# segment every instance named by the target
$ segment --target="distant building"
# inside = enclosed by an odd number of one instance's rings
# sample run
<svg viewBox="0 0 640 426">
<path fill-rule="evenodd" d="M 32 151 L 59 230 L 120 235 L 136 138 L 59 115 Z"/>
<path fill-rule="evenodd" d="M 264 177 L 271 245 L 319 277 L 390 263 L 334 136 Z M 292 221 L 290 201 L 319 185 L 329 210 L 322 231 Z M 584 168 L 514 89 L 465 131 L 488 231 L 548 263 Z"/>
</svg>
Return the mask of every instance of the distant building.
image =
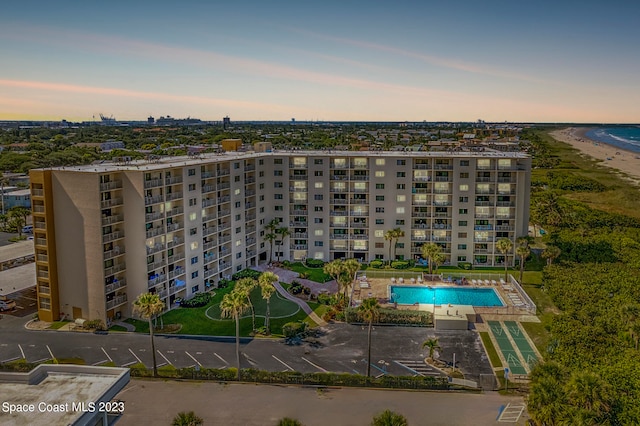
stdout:
<svg viewBox="0 0 640 426">
<path fill-rule="evenodd" d="M 31 207 L 31 197 L 29 189 L 19 190 L 15 190 L 8 193 L 5 188 L 5 193 L 3 197 L 3 203 L 5 211 L 17 206 L 21 206 L 30 209 Z"/>
<path fill-rule="evenodd" d="M 149 116 L 147 119 L 147 124 L 152 125 L 155 123 L 155 120 L 153 116 Z"/>
<path fill-rule="evenodd" d="M 224 151 L 239 151 L 242 145 L 242 140 L 240 139 L 225 139 L 220 142 Z"/>
<path fill-rule="evenodd" d="M 124 149 L 125 147 L 125 143 L 121 141 L 109 140 L 100 144 L 100 149 L 104 152 L 110 151 L 116 149 Z"/>
<path fill-rule="evenodd" d="M 225 130 L 230 127 L 231 123 L 230 121 L 230 117 L 229 116 L 225 116 L 223 119 L 223 129 L 225 129 Z"/>
</svg>

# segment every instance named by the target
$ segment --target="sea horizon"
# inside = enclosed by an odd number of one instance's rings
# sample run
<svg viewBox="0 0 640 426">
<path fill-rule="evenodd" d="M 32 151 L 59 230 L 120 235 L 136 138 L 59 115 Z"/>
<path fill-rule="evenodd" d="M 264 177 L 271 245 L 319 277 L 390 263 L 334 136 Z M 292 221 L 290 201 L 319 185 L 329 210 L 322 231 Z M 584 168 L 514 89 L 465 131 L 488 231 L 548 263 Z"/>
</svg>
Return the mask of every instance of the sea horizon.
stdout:
<svg viewBox="0 0 640 426">
<path fill-rule="evenodd" d="M 608 127 L 600 127 L 591 129 L 585 133 L 585 137 L 586 137 L 598 143 L 602 143 L 616 147 L 625 150 L 633 152 L 640 153 L 640 126 L 633 126 Z"/>
</svg>

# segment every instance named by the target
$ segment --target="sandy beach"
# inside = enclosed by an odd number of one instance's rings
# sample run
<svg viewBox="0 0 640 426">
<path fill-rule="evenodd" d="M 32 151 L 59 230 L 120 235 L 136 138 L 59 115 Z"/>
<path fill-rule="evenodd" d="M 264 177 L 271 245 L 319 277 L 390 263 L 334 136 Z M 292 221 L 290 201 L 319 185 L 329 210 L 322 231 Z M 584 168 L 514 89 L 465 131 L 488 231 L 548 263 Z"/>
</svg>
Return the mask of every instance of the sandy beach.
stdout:
<svg viewBox="0 0 640 426">
<path fill-rule="evenodd" d="M 603 165 L 620 171 L 627 175 L 635 184 L 640 184 L 640 158 L 639 154 L 628 151 L 609 145 L 589 139 L 584 135 L 591 129 L 585 128 L 568 128 L 552 132 L 549 134 L 557 140 L 569 144 L 583 153 L 601 161 Z"/>
</svg>

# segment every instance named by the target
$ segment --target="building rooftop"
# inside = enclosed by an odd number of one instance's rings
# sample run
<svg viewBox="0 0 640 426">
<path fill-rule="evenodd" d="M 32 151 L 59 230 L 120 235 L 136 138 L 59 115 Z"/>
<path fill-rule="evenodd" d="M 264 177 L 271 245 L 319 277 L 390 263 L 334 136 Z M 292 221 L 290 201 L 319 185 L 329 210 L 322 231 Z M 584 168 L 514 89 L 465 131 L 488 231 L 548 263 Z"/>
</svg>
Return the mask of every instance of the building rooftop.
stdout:
<svg viewBox="0 0 640 426">
<path fill-rule="evenodd" d="M 50 168 L 46 170 L 60 170 L 93 173 L 99 172 L 103 173 L 116 171 L 155 170 L 162 170 L 168 167 L 197 166 L 206 163 L 214 163 L 220 161 L 231 161 L 239 159 L 290 156 L 364 157 L 397 157 L 420 158 L 511 158 L 520 159 L 529 158 L 527 154 L 520 152 L 507 152 L 497 151 L 486 148 L 482 151 L 471 150 L 453 151 L 364 151 L 308 150 L 277 150 L 270 152 L 256 152 L 252 151 L 242 152 L 208 153 L 195 156 L 170 156 L 149 160 L 134 160 L 123 162 L 102 162 L 104 163 L 78 166 L 67 166 Z"/>
</svg>

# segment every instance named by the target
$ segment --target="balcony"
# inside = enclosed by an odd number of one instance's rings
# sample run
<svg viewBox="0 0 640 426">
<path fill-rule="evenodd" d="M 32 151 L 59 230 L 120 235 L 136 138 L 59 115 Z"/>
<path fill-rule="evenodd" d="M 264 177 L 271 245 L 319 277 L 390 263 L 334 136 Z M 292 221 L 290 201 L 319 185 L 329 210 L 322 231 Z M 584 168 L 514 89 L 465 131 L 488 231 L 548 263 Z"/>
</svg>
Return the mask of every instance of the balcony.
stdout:
<svg viewBox="0 0 640 426">
<path fill-rule="evenodd" d="M 255 183 L 256 179 L 253 177 L 249 177 L 251 178 L 246 178 L 245 181 L 245 185 L 246 185 L 250 184 Z"/>
<path fill-rule="evenodd" d="M 308 249 L 308 245 L 306 244 L 293 244 L 289 247 L 293 250 L 306 250 Z"/>
<path fill-rule="evenodd" d="M 218 257 L 215 253 L 211 252 L 210 253 L 206 253 L 203 255 L 204 263 L 207 264 L 216 260 Z"/>
<path fill-rule="evenodd" d="M 330 227 L 345 228 L 348 226 L 346 223 L 330 223 Z"/>
<path fill-rule="evenodd" d="M 157 228 L 151 228 L 146 231 L 146 238 L 152 238 L 156 236 L 165 234 L 166 233 L 164 229 L 165 228 L 159 227 Z"/>
<path fill-rule="evenodd" d="M 301 181 L 309 179 L 307 175 L 293 175 L 289 177 L 291 179 L 289 180 L 297 181 Z"/>
<path fill-rule="evenodd" d="M 116 264 L 113 266 L 105 269 L 104 273 L 105 277 L 113 275 L 126 269 L 126 266 L 124 262 L 122 263 Z"/>
<path fill-rule="evenodd" d="M 47 279 L 49 278 L 49 272 L 45 270 L 42 270 L 37 272 L 37 277 Z"/>
<path fill-rule="evenodd" d="M 352 204 L 368 204 L 368 200 L 366 199 L 351 199 L 348 201 Z"/>
<path fill-rule="evenodd" d="M 219 169 L 218 172 L 217 176 L 221 177 L 224 176 L 228 176 L 230 174 L 230 170 L 228 169 Z"/>
<path fill-rule="evenodd" d="M 114 198 L 112 199 L 106 200 L 102 200 L 101 202 L 101 206 L 103 209 L 108 208 L 119 205 L 121 205 L 123 201 L 122 198 Z"/>
<path fill-rule="evenodd" d="M 115 291 L 126 286 L 126 279 L 123 278 L 119 280 L 105 286 L 105 293 L 107 294 Z"/>
<path fill-rule="evenodd" d="M 222 183 L 218 183 L 217 188 L 218 186 L 218 190 L 223 190 L 228 189 L 230 188 L 230 184 L 229 182 L 226 182 Z"/>
<path fill-rule="evenodd" d="M 413 223 L 411 227 L 413 229 L 430 229 L 430 225 L 428 224 L 417 224 Z"/>
<path fill-rule="evenodd" d="M 434 180 L 437 182 L 450 182 L 453 180 L 449 177 L 441 176 L 436 176 Z"/>
<path fill-rule="evenodd" d="M 203 250 L 205 251 L 210 249 L 218 245 L 217 238 L 214 238 L 209 241 L 203 244 Z"/>
<path fill-rule="evenodd" d="M 151 222 L 155 220 L 162 219 L 164 218 L 164 213 L 162 212 L 151 212 L 153 213 L 149 213 L 145 214 L 145 221 L 147 222 Z M 104 220 L 103 223 L 104 225 Z"/>
<path fill-rule="evenodd" d="M 176 216 L 174 215 L 182 214 L 183 212 L 183 207 L 181 206 L 177 207 L 176 207 L 168 211 L 167 212 L 167 217 Z"/>
<path fill-rule="evenodd" d="M 491 225 L 475 225 L 474 228 L 474 230 L 480 230 L 478 231 L 487 230 L 493 230 L 493 226 Z"/>
<path fill-rule="evenodd" d="M 215 199 L 203 199 L 202 202 L 202 207 L 208 207 L 213 205 L 217 202 L 216 201 Z"/>
<path fill-rule="evenodd" d="M 48 262 L 48 255 L 44 254 L 37 254 L 36 256 L 36 260 L 40 262 Z"/>
<path fill-rule="evenodd" d="M 42 197 L 44 196 L 44 192 L 43 189 L 32 189 L 31 192 L 32 195 L 36 197 Z"/>
<path fill-rule="evenodd" d="M 153 247 L 146 246 L 146 251 L 148 256 L 162 251 L 165 250 L 165 246 L 162 244 L 158 243 Z"/>
<path fill-rule="evenodd" d="M 297 187 L 290 187 L 290 192 L 308 192 L 308 188 L 304 187 L 303 188 Z"/>
<path fill-rule="evenodd" d="M 252 245 L 256 243 L 256 239 L 254 238 L 246 238 L 245 243 L 247 246 Z"/>
<path fill-rule="evenodd" d="M 256 193 L 257 192 L 253 189 L 249 189 L 245 190 L 245 196 L 247 197 L 254 196 Z"/>
<path fill-rule="evenodd" d="M 231 267 L 231 262 L 220 262 L 219 267 L 220 271 L 222 271 Z"/>
<path fill-rule="evenodd" d="M 218 215 L 221 217 L 230 215 L 231 212 L 230 209 L 223 209 L 218 212 Z"/>
<path fill-rule="evenodd" d="M 423 218 L 430 218 L 431 216 L 432 215 L 428 212 L 413 212 L 412 215 L 412 217 Z"/>
<path fill-rule="evenodd" d="M 291 221 L 290 224 L 291 227 L 296 226 L 301 226 L 305 227 L 307 226 L 307 222 L 305 221 L 301 221 L 297 220 L 299 221 Z"/>
<path fill-rule="evenodd" d="M 115 181 L 100 183 L 100 191 L 104 191 L 113 190 L 117 189 L 122 188 L 122 181 L 118 180 Z"/>
<path fill-rule="evenodd" d="M 165 264 L 164 259 L 160 259 L 160 260 L 153 262 L 147 264 L 147 272 L 152 272 L 157 269 L 161 268 L 166 265 Z"/>
<path fill-rule="evenodd" d="M 106 306 L 107 310 L 109 310 L 121 305 L 127 303 L 127 296 L 128 295 L 125 294 L 114 297 L 111 301 L 107 301 Z"/>
<path fill-rule="evenodd" d="M 114 231 L 114 232 L 103 234 L 103 243 L 107 243 L 121 238 L 124 238 L 124 234 L 122 232 L 118 231 Z"/>
<path fill-rule="evenodd" d="M 359 240 L 364 240 L 369 239 L 369 236 L 365 234 L 352 234 L 354 235 L 350 235 L 350 239 Z"/>
<path fill-rule="evenodd" d="M 148 288 L 150 288 L 155 286 L 166 281 L 167 276 L 164 274 L 153 275 L 148 281 Z"/>
<path fill-rule="evenodd" d="M 185 258 L 185 254 L 183 253 L 179 253 L 172 256 L 170 256 L 167 258 L 167 262 L 168 264 L 172 264 L 181 260 Z"/>
<path fill-rule="evenodd" d="M 221 203 L 229 202 L 230 200 L 230 196 L 221 196 L 223 197 L 218 197 L 217 200 L 218 204 L 223 204 Z"/>
<path fill-rule="evenodd" d="M 175 200 L 183 198 L 183 193 L 181 192 L 172 192 L 174 193 L 170 193 L 166 194 L 166 200 L 168 201 Z"/>
<path fill-rule="evenodd" d="M 39 287 L 38 285 L 38 294 L 46 295 L 50 294 L 51 289 L 47 286 L 40 285 Z"/>
<path fill-rule="evenodd" d="M 494 181 L 494 179 L 490 177 L 476 177 L 476 182 L 484 183 L 488 183 Z"/>
<path fill-rule="evenodd" d="M 161 178 L 158 178 L 154 179 L 149 179 L 144 181 L 144 188 L 147 189 L 148 189 L 161 186 L 163 185 L 163 181 Z"/>
<path fill-rule="evenodd" d="M 183 239 L 178 237 L 174 237 L 173 240 L 169 241 L 167 245 L 168 248 L 173 248 L 183 244 L 184 242 L 184 240 Z"/>
<path fill-rule="evenodd" d="M 349 235 L 345 234 L 331 234 L 330 237 L 333 241 L 333 239 L 337 239 L 341 240 L 348 239 L 349 237 Z"/>
<path fill-rule="evenodd" d="M 253 164 L 247 164 L 244 169 L 246 173 L 247 172 L 254 171 L 255 169 L 255 165 Z"/>
<path fill-rule="evenodd" d="M 252 202 L 247 202 L 249 203 L 245 203 L 245 209 L 251 209 L 256 207 L 256 204 Z"/>
<path fill-rule="evenodd" d="M 215 267 L 209 269 L 204 271 L 204 278 L 209 278 L 214 275 L 218 272 L 218 269 Z"/>
<path fill-rule="evenodd" d="M 255 256 L 257 252 L 255 252 L 257 251 L 252 249 L 250 250 L 246 250 L 246 257 L 249 258 Z"/>
<path fill-rule="evenodd" d="M 348 214 L 349 213 L 345 210 L 335 210 L 330 212 L 330 216 L 347 216 Z"/>
<path fill-rule="evenodd" d="M 217 227 L 215 226 L 211 226 L 213 227 L 209 227 L 203 228 L 203 236 L 207 236 L 217 232 Z"/>
<path fill-rule="evenodd" d="M 172 279 L 185 274 L 184 268 L 180 267 L 177 267 L 172 271 L 169 272 L 169 279 Z"/>
<path fill-rule="evenodd" d="M 350 227 L 351 226 L 353 228 L 366 228 L 369 226 L 365 223 L 358 222 L 354 223 L 351 223 Z"/>
<path fill-rule="evenodd" d="M 125 254 L 125 250 L 123 246 L 122 248 L 118 246 L 117 246 L 112 249 L 114 250 L 105 251 L 103 255 L 104 260 L 105 260 Z"/>
<path fill-rule="evenodd" d="M 175 177 L 167 178 L 165 179 L 165 183 L 166 185 L 170 185 L 179 184 L 183 182 L 182 178 L 181 176 L 177 176 Z"/>
<path fill-rule="evenodd" d="M 451 164 L 435 164 L 434 167 L 435 170 L 453 170 L 453 165 Z"/>
<path fill-rule="evenodd" d="M 45 213 L 45 207 L 41 205 L 35 205 L 33 206 L 32 207 L 32 211 L 35 213 Z"/>
<path fill-rule="evenodd" d="M 433 205 L 436 206 L 451 206 L 452 204 L 452 202 L 450 201 L 433 201 Z M 417 204 L 419 203 L 415 203 L 413 204 Z"/>
<path fill-rule="evenodd" d="M 47 245 L 47 241 L 46 238 L 36 238 L 35 241 L 35 245 L 40 246 L 45 246 Z"/>
<path fill-rule="evenodd" d="M 350 179 L 354 181 L 367 181 L 369 180 L 369 176 L 367 175 L 355 175 L 350 177 Z"/>
<path fill-rule="evenodd" d="M 202 186 L 202 191 L 201 191 L 203 194 L 215 191 L 215 187 L 212 185 L 206 185 Z"/>
<path fill-rule="evenodd" d="M 206 179 L 211 178 L 215 176 L 215 172 L 213 171 L 204 171 L 202 172 L 201 173 L 201 177 L 202 179 Z"/>
<path fill-rule="evenodd" d="M 367 216 L 369 215 L 368 211 L 363 211 L 351 210 L 349 213 L 350 216 Z"/>
<path fill-rule="evenodd" d="M 331 202 L 333 204 L 337 204 L 344 205 L 348 204 L 348 200 L 344 199 L 332 199 Z"/>
<path fill-rule="evenodd" d="M 224 235 L 219 238 L 220 244 L 223 244 L 228 242 L 231 241 L 231 236 L 229 235 Z"/>
<path fill-rule="evenodd" d="M 150 204 L 155 204 L 163 202 L 163 198 L 162 195 L 158 195 L 150 197 L 145 197 L 145 206 L 152 205 Z"/>
<path fill-rule="evenodd" d="M 184 228 L 184 227 L 183 223 L 168 223 L 167 226 L 167 232 L 173 232 Z"/>
<path fill-rule="evenodd" d="M 429 164 L 424 164 L 418 163 L 420 164 L 415 164 L 413 167 L 413 169 L 420 170 L 427 170 L 431 168 Z"/>
<path fill-rule="evenodd" d="M 348 192 L 348 189 L 346 188 L 338 188 L 332 187 L 331 189 L 330 187 L 330 192 L 335 193 L 344 193 Z"/>
</svg>

